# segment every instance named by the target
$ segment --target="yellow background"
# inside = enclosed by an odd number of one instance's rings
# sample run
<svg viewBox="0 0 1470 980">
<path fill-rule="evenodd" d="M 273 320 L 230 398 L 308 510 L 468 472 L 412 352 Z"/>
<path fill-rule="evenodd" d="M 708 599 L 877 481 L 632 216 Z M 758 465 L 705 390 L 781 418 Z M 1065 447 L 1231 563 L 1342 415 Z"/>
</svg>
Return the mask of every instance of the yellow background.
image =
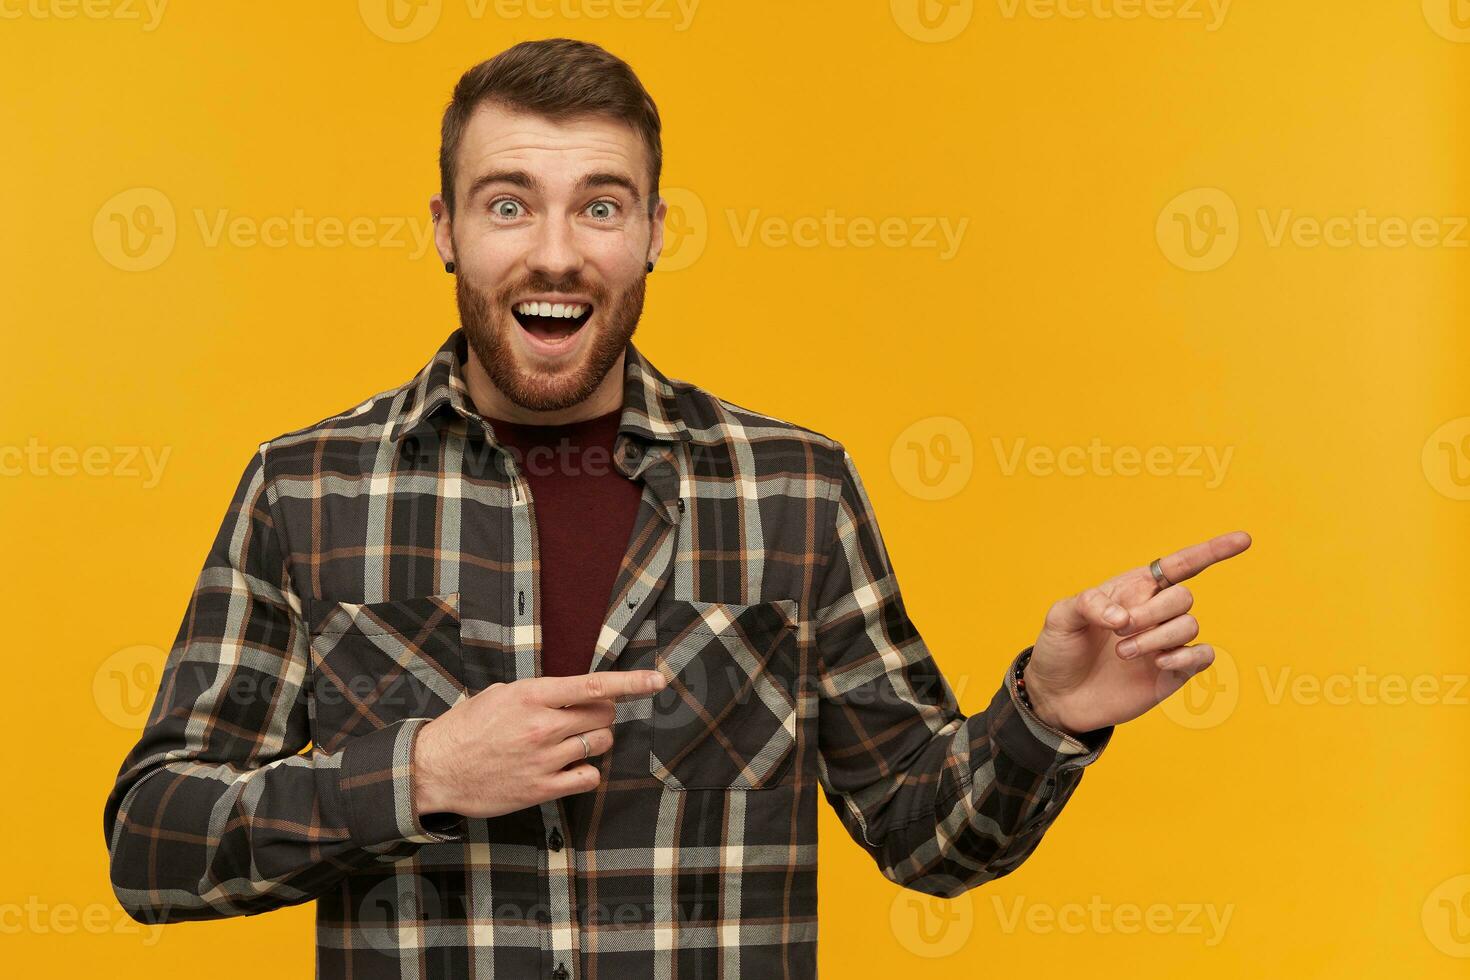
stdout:
<svg viewBox="0 0 1470 980">
<path fill-rule="evenodd" d="M 426 227 L 441 110 L 461 70 L 519 40 L 564 34 L 597 41 L 631 62 L 661 107 L 674 230 L 636 341 L 667 374 L 843 440 L 866 478 L 911 614 L 970 712 L 979 710 L 1052 601 L 1164 552 L 1237 527 L 1253 533 L 1253 549 L 1192 582 L 1203 633 L 1221 661 L 1177 701 L 1122 728 L 1038 850 L 1015 874 L 944 903 L 890 885 L 824 809 L 820 883 L 822 975 L 1452 977 L 1470 967 L 1470 812 L 1466 540 L 1470 529 L 1465 244 L 1470 37 L 1441 0 L 1235 2 L 1220 21 L 1198 0 L 1158 0 L 1131 19 L 1127 0 L 1076 0 L 1062 10 L 1001 0 L 928 7 L 931 41 L 910 2 L 701 2 L 688 22 L 673 2 L 566 0 L 482 11 L 467 0 L 428 3 L 415 40 L 391 40 L 381 3 L 170 3 L 155 24 L 141 1 L 79 9 L 63 0 L 4 0 L 0 39 L 4 379 L 0 389 L 0 446 L 45 449 L 0 480 L 4 645 L 0 954 L 9 967 L 115 977 L 311 975 L 313 906 L 144 934 L 117 908 L 108 884 L 101 805 L 135 736 L 118 677 L 147 697 L 232 488 L 257 442 L 342 410 L 411 376 L 455 325 L 452 285 L 432 251 L 390 242 L 390 218 Z M 298 211 L 314 222 L 368 218 L 377 240 L 331 247 L 311 237 L 279 247 L 206 235 L 222 215 L 247 230 Z M 1280 220 L 1350 218 L 1430 219 L 1439 243 L 1388 247 L 1367 231 L 1314 247 L 1309 224 L 1276 239 Z M 1130 477 L 1091 462 L 1072 475 L 1008 456 L 1018 443 L 1057 452 L 1091 443 L 1156 455 L 1164 466 Z M 116 222 L 163 228 L 138 208 L 137 188 L 154 189 L 174 211 L 174 242 L 127 272 Z M 1204 226 L 1222 193 L 1237 216 L 1213 212 L 1221 249 L 1195 272 L 1168 230 Z M 127 473 L 126 446 L 169 452 L 159 480 Z M 964 225 L 955 254 L 924 245 L 924 224 Z M 890 220 L 888 241 L 865 246 L 853 219 Z M 1202 447 L 1230 457 L 1219 481 L 1189 456 Z M 783 244 L 829 211 L 846 224 Z M 68 446 L 96 471 L 64 476 Z"/>
</svg>

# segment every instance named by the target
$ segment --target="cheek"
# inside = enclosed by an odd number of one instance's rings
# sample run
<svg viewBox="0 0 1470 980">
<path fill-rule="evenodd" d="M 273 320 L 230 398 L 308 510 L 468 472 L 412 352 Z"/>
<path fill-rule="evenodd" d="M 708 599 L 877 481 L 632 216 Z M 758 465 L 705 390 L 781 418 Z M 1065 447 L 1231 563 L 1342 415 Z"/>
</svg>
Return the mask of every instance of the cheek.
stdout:
<svg viewBox="0 0 1470 980">
<path fill-rule="evenodd" d="M 636 234 L 622 233 L 606 233 L 586 241 L 582 251 L 589 275 L 594 275 L 614 289 L 621 289 L 645 273 L 646 255 L 646 241 Z"/>
</svg>

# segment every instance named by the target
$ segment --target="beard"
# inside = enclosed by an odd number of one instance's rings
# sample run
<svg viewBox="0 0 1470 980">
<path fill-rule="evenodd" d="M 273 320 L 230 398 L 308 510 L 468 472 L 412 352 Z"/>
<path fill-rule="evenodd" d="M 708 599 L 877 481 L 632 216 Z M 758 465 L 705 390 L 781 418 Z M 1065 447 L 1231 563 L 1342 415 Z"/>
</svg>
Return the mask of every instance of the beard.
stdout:
<svg viewBox="0 0 1470 980">
<path fill-rule="evenodd" d="M 488 295 L 475 287 L 463 273 L 456 276 L 456 296 L 461 324 L 469 345 L 494 385 L 510 402 L 531 411 L 558 411 L 583 401 L 592 395 L 632 338 L 642 313 L 646 277 L 641 275 L 609 301 L 606 290 L 576 280 L 556 284 L 534 275 L 524 282 L 508 285 Z M 553 372 L 535 370 L 520 362 L 512 332 L 523 330 L 510 311 L 512 298 L 534 292 L 581 293 L 592 298 L 593 313 L 579 330 L 594 332 L 581 342 L 586 349 L 572 363 Z"/>
</svg>

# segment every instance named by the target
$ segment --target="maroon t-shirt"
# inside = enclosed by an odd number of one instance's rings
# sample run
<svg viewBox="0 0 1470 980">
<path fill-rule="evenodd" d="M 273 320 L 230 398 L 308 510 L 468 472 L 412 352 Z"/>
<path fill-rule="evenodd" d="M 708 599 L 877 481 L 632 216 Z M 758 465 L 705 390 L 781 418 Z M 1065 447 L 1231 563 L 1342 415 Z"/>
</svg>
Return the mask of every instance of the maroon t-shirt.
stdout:
<svg viewBox="0 0 1470 980">
<path fill-rule="evenodd" d="M 513 453 L 516 465 L 529 484 L 539 546 L 542 675 L 563 676 L 587 672 L 610 603 L 615 580 L 627 547 L 642 494 L 642 483 L 623 476 L 613 464 L 613 449 L 622 408 L 597 417 L 559 425 L 532 425 L 487 417 L 497 440 Z"/>
</svg>

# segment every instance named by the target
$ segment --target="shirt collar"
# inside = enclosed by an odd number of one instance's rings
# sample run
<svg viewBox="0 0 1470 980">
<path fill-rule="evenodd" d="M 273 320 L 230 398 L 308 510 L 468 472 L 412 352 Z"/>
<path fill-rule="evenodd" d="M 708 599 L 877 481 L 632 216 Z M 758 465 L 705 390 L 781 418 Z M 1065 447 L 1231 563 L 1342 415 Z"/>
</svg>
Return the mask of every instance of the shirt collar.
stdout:
<svg viewBox="0 0 1470 980">
<path fill-rule="evenodd" d="M 457 416 L 468 420 L 481 418 L 469 398 L 463 374 L 463 363 L 466 356 L 466 340 L 461 326 L 453 331 L 430 360 L 407 386 L 391 435 L 395 442 L 422 428 L 433 426 L 438 420 Z M 635 435 L 652 442 L 688 441 L 691 437 L 679 414 L 676 396 L 670 381 L 630 340 L 626 345 L 623 373 L 623 398 L 618 431 Z"/>
</svg>

